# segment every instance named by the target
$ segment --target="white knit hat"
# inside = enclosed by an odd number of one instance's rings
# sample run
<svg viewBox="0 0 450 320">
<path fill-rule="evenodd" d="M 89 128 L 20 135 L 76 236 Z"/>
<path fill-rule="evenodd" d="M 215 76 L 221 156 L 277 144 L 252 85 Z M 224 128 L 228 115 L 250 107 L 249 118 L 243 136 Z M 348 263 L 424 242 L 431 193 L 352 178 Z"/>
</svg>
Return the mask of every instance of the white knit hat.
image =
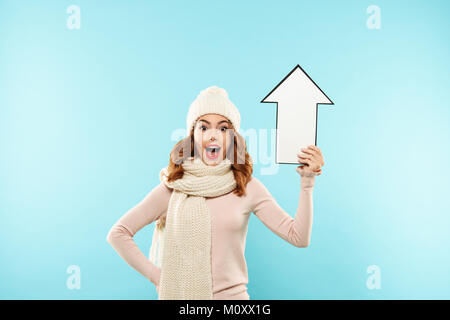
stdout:
<svg viewBox="0 0 450 320">
<path fill-rule="evenodd" d="M 239 131 L 241 117 L 237 108 L 228 98 L 227 91 L 214 85 L 201 91 L 189 107 L 186 123 L 186 136 L 189 136 L 190 132 L 194 125 L 196 120 L 201 116 L 205 114 L 212 113 L 219 114 L 227 118 L 233 125 L 236 131 Z"/>
</svg>

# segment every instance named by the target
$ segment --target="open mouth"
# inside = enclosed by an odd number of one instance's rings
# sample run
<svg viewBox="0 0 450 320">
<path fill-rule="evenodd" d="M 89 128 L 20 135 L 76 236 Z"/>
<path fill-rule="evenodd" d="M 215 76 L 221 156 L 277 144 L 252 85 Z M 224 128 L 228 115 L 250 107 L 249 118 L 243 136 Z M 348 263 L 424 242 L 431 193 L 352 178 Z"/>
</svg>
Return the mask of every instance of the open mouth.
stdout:
<svg viewBox="0 0 450 320">
<path fill-rule="evenodd" d="M 212 146 L 210 145 L 205 148 L 206 157 L 213 160 L 218 158 L 221 148 L 221 147 L 216 145 Z"/>
</svg>

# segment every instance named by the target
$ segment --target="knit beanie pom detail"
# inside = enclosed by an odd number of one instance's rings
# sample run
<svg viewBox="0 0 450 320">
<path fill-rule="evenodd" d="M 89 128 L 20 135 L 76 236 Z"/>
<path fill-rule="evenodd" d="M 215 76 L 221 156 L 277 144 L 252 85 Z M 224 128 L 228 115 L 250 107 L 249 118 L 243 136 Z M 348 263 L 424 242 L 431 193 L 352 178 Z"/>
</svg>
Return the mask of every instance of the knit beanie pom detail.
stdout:
<svg viewBox="0 0 450 320">
<path fill-rule="evenodd" d="M 227 99 L 228 99 L 228 93 L 222 88 L 220 88 L 216 86 L 211 86 L 201 91 L 199 95 L 208 94 L 217 94 L 222 96 Z"/>
</svg>

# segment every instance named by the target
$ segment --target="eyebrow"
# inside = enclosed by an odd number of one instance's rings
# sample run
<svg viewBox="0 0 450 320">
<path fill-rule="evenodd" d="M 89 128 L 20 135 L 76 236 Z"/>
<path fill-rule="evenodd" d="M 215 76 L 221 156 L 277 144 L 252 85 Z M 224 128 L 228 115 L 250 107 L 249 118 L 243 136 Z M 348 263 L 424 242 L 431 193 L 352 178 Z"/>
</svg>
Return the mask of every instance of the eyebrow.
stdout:
<svg viewBox="0 0 450 320">
<path fill-rule="evenodd" d="M 229 121 L 223 120 L 218 123 L 219 124 L 220 124 L 224 122 L 229 124 Z M 210 124 L 210 122 L 206 120 L 201 119 L 200 121 L 207 122 L 205 123 Z"/>
</svg>

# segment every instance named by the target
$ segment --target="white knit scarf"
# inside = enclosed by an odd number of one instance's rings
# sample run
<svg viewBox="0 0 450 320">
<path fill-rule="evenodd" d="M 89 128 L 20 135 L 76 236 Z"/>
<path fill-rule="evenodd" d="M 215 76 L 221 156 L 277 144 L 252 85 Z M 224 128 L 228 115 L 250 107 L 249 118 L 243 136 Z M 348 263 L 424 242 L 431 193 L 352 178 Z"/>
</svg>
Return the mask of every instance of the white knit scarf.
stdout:
<svg viewBox="0 0 450 320">
<path fill-rule="evenodd" d="M 171 182 L 167 182 L 168 171 L 167 167 L 162 169 L 160 173 L 160 180 L 173 189 L 168 206 L 165 227 L 161 233 L 155 228 L 150 256 L 150 260 L 161 267 L 161 275 L 159 285 L 159 300 L 207 300 L 212 299 L 211 252 L 211 216 L 204 197 L 215 197 L 228 193 L 236 188 L 236 183 L 231 166 L 231 161 L 226 158 L 216 165 L 210 166 L 204 164 L 202 159 L 190 157 L 183 161 L 182 166 L 184 170 L 183 177 Z M 158 245 L 158 255 L 156 258 L 156 249 Z"/>
</svg>

